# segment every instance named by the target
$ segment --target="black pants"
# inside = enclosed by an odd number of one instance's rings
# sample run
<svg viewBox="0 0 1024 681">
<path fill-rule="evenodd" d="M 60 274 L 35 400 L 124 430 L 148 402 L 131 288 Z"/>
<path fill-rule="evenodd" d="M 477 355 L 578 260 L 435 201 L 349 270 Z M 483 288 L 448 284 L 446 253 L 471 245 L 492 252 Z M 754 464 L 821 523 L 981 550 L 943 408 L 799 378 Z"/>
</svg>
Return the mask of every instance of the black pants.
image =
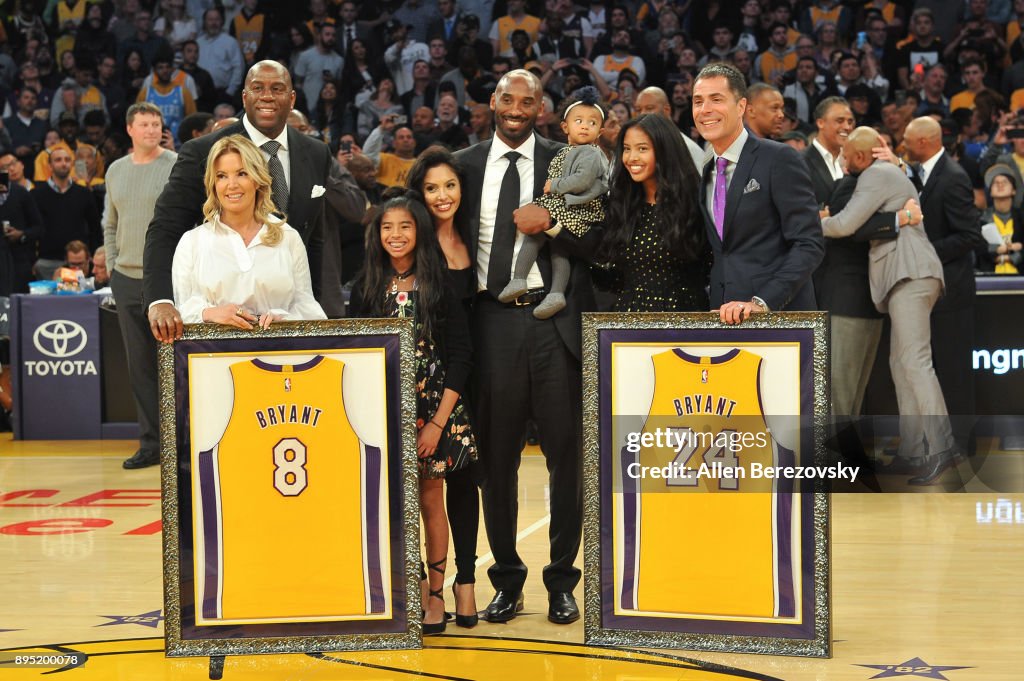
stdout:
<svg viewBox="0 0 1024 681">
<path fill-rule="evenodd" d="M 973 305 L 954 309 L 946 309 L 940 304 L 932 311 L 931 320 L 933 365 L 941 387 L 956 441 L 961 448 L 973 449 L 971 433 L 975 420 L 975 402 L 972 354 L 974 344 L 975 310 Z"/>
<path fill-rule="evenodd" d="M 457 571 L 455 581 L 459 584 L 475 584 L 475 572 L 476 552 L 480 512 L 479 490 L 474 475 L 473 466 L 468 466 L 446 476 L 446 507 L 451 533 Z"/>
<path fill-rule="evenodd" d="M 488 296 L 481 296 L 476 307 L 474 327 L 477 380 L 477 432 L 484 472 L 483 503 L 485 527 L 495 563 L 487 572 L 495 589 L 521 591 L 528 572 L 516 549 L 518 510 L 518 472 L 528 418 L 537 424 L 540 445 L 546 460 L 549 477 L 551 523 L 549 533 L 551 558 L 542 575 L 548 591 L 572 591 L 580 579 L 580 571 L 574 567 L 580 544 L 582 527 L 581 402 L 581 371 L 579 363 L 563 342 L 552 320 L 534 319 L 532 306 L 504 306 Z"/>
<path fill-rule="evenodd" d="M 157 342 L 151 332 L 147 314 L 142 301 L 142 280 L 128 277 L 115 270 L 111 277 L 111 285 L 117 307 L 119 324 L 126 353 L 130 381 L 136 404 L 140 434 L 140 448 L 143 452 L 158 456 L 160 452 L 159 443 L 158 379 Z"/>
</svg>

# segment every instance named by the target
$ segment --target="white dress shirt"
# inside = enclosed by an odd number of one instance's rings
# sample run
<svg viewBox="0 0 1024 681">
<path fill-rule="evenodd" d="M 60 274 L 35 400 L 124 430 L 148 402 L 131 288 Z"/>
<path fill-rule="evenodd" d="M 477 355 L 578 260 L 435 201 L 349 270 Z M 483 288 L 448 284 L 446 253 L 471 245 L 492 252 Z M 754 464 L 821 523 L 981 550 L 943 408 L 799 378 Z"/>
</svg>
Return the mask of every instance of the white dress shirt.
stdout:
<svg viewBox="0 0 1024 681">
<path fill-rule="evenodd" d="M 931 174 L 936 164 L 943 154 L 944 149 L 940 149 L 936 154 L 926 161 L 921 164 L 921 175 L 920 180 L 923 188 Z"/>
<path fill-rule="evenodd" d="M 720 155 L 729 161 L 725 171 L 727 187 L 727 191 L 736 167 L 740 159 L 740 155 L 749 137 L 749 133 L 742 127 L 740 134 L 728 148 Z M 706 151 L 704 166 L 714 158 L 714 162 L 709 170 L 711 177 L 706 189 L 706 203 L 709 214 L 714 216 L 714 193 L 717 180 L 717 161 L 718 155 L 714 153 L 714 147 L 709 144 Z"/>
<path fill-rule="evenodd" d="M 844 176 L 841 164 L 838 157 L 834 157 L 815 137 L 812 144 L 824 160 L 833 180 L 837 181 L 841 180 Z"/>
<path fill-rule="evenodd" d="M 285 126 L 281 133 L 272 140 L 279 143 L 280 147 L 278 151 L 277 156 L 281 163 L 284 171 L 284 175 L 290 188 L 291 183 L 290 168 L 290 155 L 288 145 L 288 126 Z M 260 147 L 265 160 L 269 160 L 269 154 L 262 149 L 262 145 L 271 139 L 255 128 L 244 114 L 242 118 L 243 125 L 251 140 L 258 147 Z"/>
<path fill-rule="evenodd" d="M 185 323 L 200 323 L 204 309 L 224 304 L 238 305 L 255 314 L 271 313 L 289 320 L 325 319 L 326 315 L 313 296 L 310 271 L 305 247 L 297 231 L 286 224 L 281 225 L 285 235 L 277 246 L 265 246 L 263 239 L 267 229 L 265 224 L 247 246 L 236 231 L 214 219 L 184 233 L 173 257 L 172 276 L 175 304 Z"/>
<path fill-rule="evenodd" d="M 488 268 L 498 202 L 503 178 L 510 162 L 503 155 L 510 151 L 515 151 L 521 154 L 517 162 L 520 179 L 520 192 L 519 207 L 533 202 L 534 170 L 536 139 L 535 133 L 517 148 L 513 149 L 504 143 L 496 134 L 493 138 L 484 172 L 479 221 L 477 261 L 478 291 L 485 291 L 487 287 Z M 533 264 L 527 281 L 530 289 L 543 289 L 544 283 L 537 264 Z M 517 258 L 525 238 L 523 234 L 517 231 L 512 262 L 509 273 L 510 279 Z"/>
<path fill-rule="evenodd" d="M 290 157 L 288 149 L 288 126 L 285 126 L 280 135 L 273 139 L 281 145 L 277 155 L 282 165 L 285 177 L 290 188 Z M 241 121 L 251 140 L 259 147 L 270 139 L 253 126 L 244 114 Z M 159 299 L 149 303 L 147 310 L 158 304 L 174 302 L 166 299 Z M 269 154 L 261 149 L 262 154 L 265 160 L 269 160 Z M 175 299 L 178 300 L 177 292 L 175 288 Z M 179 308 L 179 313 L 185 316 Z"/>
</svg>

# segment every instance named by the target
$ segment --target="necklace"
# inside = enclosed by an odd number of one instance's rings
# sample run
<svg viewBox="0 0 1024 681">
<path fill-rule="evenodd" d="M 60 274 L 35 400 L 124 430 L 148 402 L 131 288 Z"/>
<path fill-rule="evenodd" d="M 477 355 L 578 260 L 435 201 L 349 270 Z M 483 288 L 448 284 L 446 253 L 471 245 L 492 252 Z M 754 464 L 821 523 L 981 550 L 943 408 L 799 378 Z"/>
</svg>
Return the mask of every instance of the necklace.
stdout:
<svg viewBox="0 0 1024 681">
<path fill-rule="evenodd" d="M 398 283 L 405 280 L 413 273 L 414 267 L 410 267 L 409 269 L 404 272 L 393 274 L 392 280 L 391 293 L 398 293 Z"/>
</svg>

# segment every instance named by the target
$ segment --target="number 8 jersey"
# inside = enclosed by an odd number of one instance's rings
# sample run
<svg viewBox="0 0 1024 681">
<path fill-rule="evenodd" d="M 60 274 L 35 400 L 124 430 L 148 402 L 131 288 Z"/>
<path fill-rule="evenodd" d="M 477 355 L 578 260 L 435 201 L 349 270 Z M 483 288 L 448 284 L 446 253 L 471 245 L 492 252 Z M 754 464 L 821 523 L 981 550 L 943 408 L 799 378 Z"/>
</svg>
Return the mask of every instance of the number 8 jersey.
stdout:
<svg viewBox="0 0 1024 681">
<path fill-rule="evenodd" d="M 677 439 L 672 444 L 642 448 L 637 454 L 622 450 L 621 532 L 617 611 L 629 615 L 631 610 L 663 616 L 791 619 L 795 614 L 792 559 L 792 494 L 780 492 L 774 479 L 750 479 L 751 465 L 774 466 L 791 463 L 792 454 L 774 442 L 764 418 L 760 389 L 762 357 L 736 348 L 718 357 L 697 357 L 676 349 L 653 355 L 654 393 L 643 433 L 671 430 Z M 680 475 L 669 478 L 636 475 L 642 470 L 671 468 Z"/>
<path fill-rule="evenodd" d="M 342 397 L 343 362 L 318 356 L 302 365 L 272 365 L 256 359 L 232 364 L 233 408 L 223 436 L 212 450 L 199 452 L 194 497 L 202 534 L 197 536 L 196 566 L 197 625 L 204 625 L 364 618 L 385 613 L 387 592 L 384 585 L 380 512 L 383 475 L 381 450 L 361 443 L 350 424 Z"/>
</svg>

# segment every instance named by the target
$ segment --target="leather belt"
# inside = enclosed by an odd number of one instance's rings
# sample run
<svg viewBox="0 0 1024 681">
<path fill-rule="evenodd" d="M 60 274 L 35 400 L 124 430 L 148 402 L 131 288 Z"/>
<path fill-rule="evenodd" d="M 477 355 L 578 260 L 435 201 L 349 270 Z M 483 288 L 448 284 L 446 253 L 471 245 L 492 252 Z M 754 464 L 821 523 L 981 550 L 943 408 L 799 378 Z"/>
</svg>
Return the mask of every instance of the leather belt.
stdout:
<svg viewBox="0 0 1024 681">
<path fill-rule="evenodd" d="M 496 304 L 508 307 L 523 307 L 538 304 L 543 301 L 548 292 L 542 288 L 540 289 L 531 289 L 514 300 L 507 303 L 503 303 L 491 296 L 488 292 L 484 291 L 479 294 L 487 300 Z"/>
</svg>

